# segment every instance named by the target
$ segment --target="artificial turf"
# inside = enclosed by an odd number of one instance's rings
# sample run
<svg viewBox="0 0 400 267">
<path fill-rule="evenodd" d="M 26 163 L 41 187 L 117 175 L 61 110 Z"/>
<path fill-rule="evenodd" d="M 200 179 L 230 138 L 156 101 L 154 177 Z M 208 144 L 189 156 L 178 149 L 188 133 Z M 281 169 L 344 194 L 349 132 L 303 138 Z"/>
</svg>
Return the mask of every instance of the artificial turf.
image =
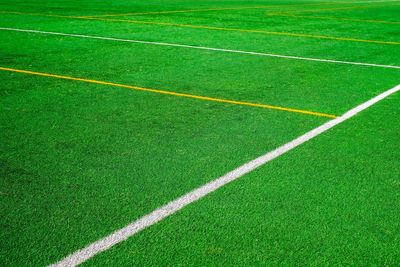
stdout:
<svg viewBox="0 0 400 267">
<path fill-rule="evenodd" d="M 0 70 L 1 83 L 0 144 L 2 221 L 0 262 L 4 265 L 46 265 L 54 262 L 139 218 L 160 206 L 291 140 L 329 120 L 325 117 L 179 97 L 115 87 Z M 399 96 L 395 95 L 325 134 L 233 183 L 88 261 L 87 265 L 259 265 L 286 264 L 395 265 L 400 261 L 399 188 L 400 179 L 399 130 Z M 141 44 L 0 30 L 0 67 L 33 71 L 183 93 L 292 108 L 339 115 L 399 83 L 400 71 L 395 69 L 316 62 Z M 400 45 L 257 33 L 91 19 L 56 17 L 44 15 L 81 16 L 175 10 L 275 5 L 279 7 L 111 17 L 117 19 L 329 36 L 400 43 L 400 24 L 271 16 L 267 12 L 319 9 L 318 6 L 280 6 L 285 5 L 319 3 L 302 1 L 100 1 L 4 1 L 0 3 L 1 11 L 21 13 L 0 13 L 0 27 L 29 29 L 171 43 L 400 66 Z M 393 6 L 297 13 L 303 15 L 395 21 L 400 6 Z M 348 7 L 363 4 L 329 3 L 329 7 Z"/>
<path fill-rule="evenodd" d="M 336 128 L 260 168 L 200 201 L 138 234 L 126 241 L 90 260 L 83 266 L 114 265 L 163 265 L 169 262 L 197 266 L 209 265 L 226 266 L 303 265 L 318 266 L 322 265 L 397 266 L 400 260 L 400 175 L 400 152 L 399 133 L 388 128 L 399 129 L 400 95 L 395 95 Z"/>
</svg>

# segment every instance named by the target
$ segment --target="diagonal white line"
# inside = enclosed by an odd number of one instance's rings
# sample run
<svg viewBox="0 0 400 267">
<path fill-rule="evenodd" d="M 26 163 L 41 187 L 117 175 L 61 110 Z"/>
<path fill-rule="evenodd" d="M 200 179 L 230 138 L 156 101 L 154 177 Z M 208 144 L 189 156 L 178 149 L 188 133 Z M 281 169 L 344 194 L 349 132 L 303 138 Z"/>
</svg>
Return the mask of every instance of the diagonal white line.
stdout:
<svg viewBox="0 0 400 267">
<path fill-rule="evenodd" d="M 142 230 L 152 225 L 173 214 L 191 203 L 196 201 L 223 186 L 235 180 L 257 168 L 317 136 L 337 125 L 352 117 L 390 95 L 400 90 L 400 85 L 391 89 L 352 109 L 341 116 L 326 123 L 312 130 L 282 146 L 241 166 L 219 178 L 210 182 L 155 210 L 149 214 L 128 225 L 121 229 L 116 231 L 108 236 L 93 243 L 84 248 L 77 251 L 51 266 L 75 266 L 89 259 L 99 253 L 106 250 L 119 243 L 127 239 Z"/>
<path fill-rule="evenodd" d="M 382 65 L 378 64 L 357 62 L 343 61 L 336 60 L 322 59 L 302 57 L 282 55 L 265 53 L 254 52 L 235 50 L 215 48 L 208 47 L 196 46 L 177 44 L 158 42 L 154 42 L 137 40 L 133 40 L 114 38 L 95 36 L 73 34 L 53 32 L 40 31 L 34 30 L 21 29 L 9 28 L 4 28 L 0 27 L 0 30 L 14 31 L 35 33 L 44 34 L 85 38 L 106 40 L 124 42 L 158 45 L 167 46 L 187 48 L 197 49 L 204 50 L 225 52 L 255 55 L 282 58 L 300 60 L 313 61 L 331 63 L 343 64 L 358 65 L 375 67 L 388 68 L 400 69 L 400 66 L 386 65 Z"/>
</svg>

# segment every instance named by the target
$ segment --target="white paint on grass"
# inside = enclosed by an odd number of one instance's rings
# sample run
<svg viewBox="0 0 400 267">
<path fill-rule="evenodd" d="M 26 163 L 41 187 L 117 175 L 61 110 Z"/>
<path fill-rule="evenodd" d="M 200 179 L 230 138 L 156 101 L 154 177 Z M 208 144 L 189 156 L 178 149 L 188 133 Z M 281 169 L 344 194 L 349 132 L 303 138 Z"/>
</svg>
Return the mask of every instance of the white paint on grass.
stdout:
<svg viewBox="0 0 400 267">
<path fill-rule="evenodd" d="M 225 49 L 206 47 L 196 46 L 177 44 L 166 43 L 160 42 L 154 42 L 137 40 L 133 40 L 114 38 L 95 36 L 83 35 L 63 33 L 32 30 L 23 29 L 7 28 L 1 28 L 0 26 L 0 30 L 14 31 L 35 33 L 55 35 L 64 36 L 86 38 L 97 39 L 113 41 L 146 44 L 158 45 L 167 46 L 187 48 L 215 51 L 234 53 L 247 54 L 253 55 L 273 57 L 291 59 L 311 61 L 342 64 L 358 65 L 375 67 L 388 68 L 400 69 L 400 66 L 384 65 L 368 63 L 354 62 L 333 60 L 312 58 L 292 56 L 273 54 L 254 52 L 235 50 Z"/>
<path fill-rule="evenodd" d="M 379 3 L 394 2 L 400 2 L 399 0 L 385 0 L 383 1 L 365 1 L 351 2 L 351 4 L 360 3 Z"/>
<path fill-rule="evenodd" d="M 336 119 L 331 120 L 282 146 L 243 165 L 217 179 L 210 182 L 155 210 L 149 214 L 128 225 L 121 229 L 116 231 L 108 236 L 93 243 L 84 248 L 77 251 L 51 266 L 75 266 L 86 261 L 99 253 L 108 249 L 132 236 L 142 230 L 153 225 L 178 211 L 189 204 L 198 200 L 211 193 L 221 187 L 239 178 L 257 168 L 287 152 L 315 137 L 350 118 L 388 96 L 400 90 L 400 85 L 395 87 L 352 109 Z"/>
</svg>

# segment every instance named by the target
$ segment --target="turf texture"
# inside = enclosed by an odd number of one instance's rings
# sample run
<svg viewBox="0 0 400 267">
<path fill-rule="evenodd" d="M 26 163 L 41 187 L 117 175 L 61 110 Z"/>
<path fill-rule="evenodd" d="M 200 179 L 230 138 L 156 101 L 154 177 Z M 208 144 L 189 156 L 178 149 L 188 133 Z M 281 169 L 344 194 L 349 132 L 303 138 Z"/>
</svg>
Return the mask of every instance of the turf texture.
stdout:
<svg viewBox="0 0 400 267">
<path fill-rule="evenodd" d="M 325 117 L 152 93 L 111 86 L 39 76 L 0 70 L 0 87 L 1 241 L 0 263 L 7 266 L 41 266 L 50 264 L 130 223 L 160 206 L 291 140 L 329 120 Z M 394 265 L 400 263 L 400 196 L 399 97 L 397 93 L 328 132 L 256 170 L 83 264 L 92 265 Z M 181 44 L 287 55 L 400 66 L 400 43 L 400 26 L 396 21 L 400 8 L 400 2 L 371 3 L 291 1 L 38 1 L 9 1 L 1 0 L 0 27 L 27 29 Z M 266 57 L 145 44 L 139 44 L 0 30 L 0 67 L 75 77 L 189 94 L 320 112 L 338 116 L 399 83 L 400 70 Z M 101 15 L 192 10 L 216 8 L 220 10 L 160 13 L 103 17 Z M 268 14 L 295 11 L 292 17 Z M 294 33 L 314 36 L 305 37 L 274 33 Z M 261 32 L 236 31 L 242 29 Z M 251 6 L 260 8 L 238 9 Z M 178 25 L 202 26 L 197 28 Z"/>
</svg>

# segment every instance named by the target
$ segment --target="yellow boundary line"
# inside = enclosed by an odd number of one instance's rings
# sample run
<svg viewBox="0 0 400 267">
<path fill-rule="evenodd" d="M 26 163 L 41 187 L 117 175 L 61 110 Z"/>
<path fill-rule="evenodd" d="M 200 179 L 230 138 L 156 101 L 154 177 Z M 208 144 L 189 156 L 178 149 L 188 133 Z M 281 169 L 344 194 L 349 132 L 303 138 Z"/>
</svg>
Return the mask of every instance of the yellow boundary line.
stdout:
<svg viewBox="0 0 400 267">
<path fill-rule="evenodd" d="M 204 9 L 182 10 L 166 11 L 144 12 L 129 13 L 119 14 L 95 15 L 87 16 L 80 16 L 80 18 L 102 17 L 121 16 L 141 15 L 156 14 L 182 13 L 191 12 L 201 12 L 214 11 L 233 10 L 254 9 L 258 9 L 276 7 L 283 7 L 304 6 L 325 5 L 340 4 L 338 3 L 317 3 L 313 4 L 302 4 L 280 5 L 259 6 L 251 7 L 240 7 L 220 8 Z M 345 3 L 350 3 L 348 2 L 342 2 Z"/>
<path fill-rule="evenodd" d="M 157 93 L 185 97 L 198 99 L 212 101 L 234 104 L 251 106 L 279 110 L 312 115 L 332 118 L 336 118 L 338 116 L 333 115 L 302 110 L 274 106 L 258 104 L 245 102 L 237 101 L 208 97 L 186 94 L 167 91 L 146 88 L 134 86 L 120 84 L 101 81 L 87 79 L 56 75 L 30 71 L 1 67 L 0 66 L 0 70 L 29 74 L 50 77 L 71 80 L 106 85 L 127 88 L 131 89 Z"/>
<path fill-rule="evenodd" d="M 141 21 L 118 19 L 96 18 L 86 18 L 70 16 L 54 15 L 48 14 L 28 13 L 16 12 L 0 11 L 0 13 L 4 13 L 26 15 L 56 17 L 74 19 L 97 20 L 106 21 L 123 22 L 139 24 L 149 24 L 166 26 L 185 27 L 201 29 L 217 30 L 230 31 L 245 32 L 265 34 L 276 35 L 290 36 L 303 37 L 314 38 L 335 40 L 346 41 L 360 42 L 371 43 L 383 44 L 400 45 L 400 42 L 382 41 L 372 40 L 368 40 L 352 38 L 336 37 L 325 36 L 305 34 L 292 33 L 278 32 L 274 32 L 258 30 L 241 29 L 229 28 L 196 25 L 180 24 L 159 22 L 145 21 Z"/>
<path fill-rule="evenodd" d="M 142 24 L 150 24 L 168 26 L 184 27 L 204 29 L 229 31 L 246 32 L 266 34 L 277 35 L 291 36 L 302 37 L 315 38 L 348 41 L 374 43 L 385 44 L 400 45 L 400 42 L 381 41 L 350 38 L 338 37 L 323 36 L 317 35 L 302 34 L 294 33 L 274 32 L 259 30 L 238 29 L 232 28 L 228 28 L 208 26 L 194 25 L 183 24 L 167 23 L 160 22 L 142 21 L 127 20 L 117 19 L 93 18 L 85 18 L 88 19 L 98 20 L 113 21 L 124 22 Z"/>
<path fill-rule="evenodd" d="M 266 13 L 267 15 L 274 16 L 287 16 L 301 18 L 323 19 L 336 20 L 353 21 L 362 22 L 379 23 L 400 24 L 400 22 L 390 21 L 365 20 L 361 19 L 343 18 L 327 17 L 323 17 L 308 15 L 293 15 L 292 13 L 316 12 L 319 11 L 341 10 L 348 9 L 357 9 L 364 8 L 379 7 L 396 6 L 400 5 L 400 4 L 389 4 L 381 5 L 383 4 L 379 5 L 368 5 L 364 6 L 346 7 L 331 8 L 325 9 L 302 10 L 294 11 L 287 11 L 271 13 Z"/>
<path fill-rule="evenodd" d="M 303 15 L 297 15 L 285 14 L 281 14 L 279 15 L 273 15 L 276 16 L 282 16 L 289 17 L 304 18 L 317 19 L 334 20 L 353 21 L 360 22 L 379 23 L 396 24 L 400 24 L 400 22 L 392 21 L 386 21 L 370 20 L 356 19 L 350 18 L 346 18 L 328 17 L 311 16 Z"/>
<path fill-rule="evenodd" d="M 27 13 L 11 11 L 0 11 L 0 13 L 7 14 L 25 15 L 34 16 L 54 17 L 62 18 L 79 19 L 79 17 L 69 16 L 57 15 L 49 14 L 31 13 Z"/>
<path fill-rule="evenodd" d="M 286 11 L 282 11 L 278 12 L 266 13 L 269 15 L 281 14 L 294 13 L 314 12 L 319 11 L 341 10 L 350 9 L 358 9 L 376 7 L 381 7 L 396 6 L 400 5 L 398 2 L 397 4 L 373 5 L 358 6 L 346 7 L 338 7 L 334 8 L 318 9 L 304 10 Z"/>
</svg>

